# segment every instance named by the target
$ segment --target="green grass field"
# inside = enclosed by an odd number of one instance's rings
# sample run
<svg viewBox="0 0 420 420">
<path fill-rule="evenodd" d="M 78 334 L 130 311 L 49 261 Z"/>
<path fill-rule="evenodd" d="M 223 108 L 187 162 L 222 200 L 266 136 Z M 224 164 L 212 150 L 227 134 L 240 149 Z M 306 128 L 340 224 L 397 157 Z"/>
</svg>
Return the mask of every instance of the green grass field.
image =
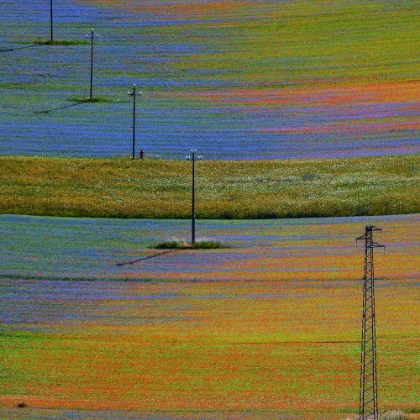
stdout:
<svg viewBox="0 0 420 420">
<path fill-rule="evenodd" d="M 386 157 L 318 160 L 212 161 L 200 161 L 196 163 L 196 217 L 203 219 L 241 219 L 315 217 L 420 213 L 419 189 L 420 181 L 420 155 Z M 8 157 L 2 156 L 0 160 L 0 213 L 57 216 L 140 218 L 189 218 L 191 213 L 191 163 L 184 161 L 152 159 L 132 160 L 125 158 L 64 158 Z"/>
</svg>

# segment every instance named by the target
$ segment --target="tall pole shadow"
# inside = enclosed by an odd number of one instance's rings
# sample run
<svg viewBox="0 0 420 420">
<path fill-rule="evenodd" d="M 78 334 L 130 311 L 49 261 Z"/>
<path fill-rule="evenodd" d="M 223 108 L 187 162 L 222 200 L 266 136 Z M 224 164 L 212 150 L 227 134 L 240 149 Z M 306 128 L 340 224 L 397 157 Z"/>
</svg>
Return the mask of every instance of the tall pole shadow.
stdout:
<svg viewBox="0 0 420 420">
<path fill-rule="evenodd" d="M 121 267 L 127 265 L 132 265 L 137 263 L 143 261 L 161 256 L 178 251 L 181 251 L 179 250 L 174 249 L 170 250 L 162 252 L 149 256 L 145 257 L 130 261 L 118 263 L 117 262 L 116 266 Z"/>
<path fill-rule="evenodd" d="M 68 105 L 63 106 L 55 108 L 35 112 L 35 114 L 47 114 L 51 112 L 66 109 L 77 106 L 82 105 L 88 102 L 89 101 L 82 101 L 78 102 L 75 102 Z"/>
<path fill-rule="evenodd" d="M 12 48 L 6 49 L 0 49 L 0 53 L 12 52 L 14 51 L 26 49 L 38 47 L 40 45 L 36 44 L 30 44 L 32 45 L 27 45 L 25 46 Z"/>
</svg>

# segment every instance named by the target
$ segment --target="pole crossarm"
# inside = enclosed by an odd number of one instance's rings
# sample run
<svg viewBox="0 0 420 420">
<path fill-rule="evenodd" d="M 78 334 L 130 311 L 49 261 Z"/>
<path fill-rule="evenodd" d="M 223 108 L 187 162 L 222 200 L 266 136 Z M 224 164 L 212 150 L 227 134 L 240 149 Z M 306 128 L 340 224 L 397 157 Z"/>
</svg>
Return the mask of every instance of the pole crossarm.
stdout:
<svg viewBox="0 0 420 420">
<path fill-rule="evenodd" d="M 368 247 L 371 248 L 385 248 L 385 245 L 380 244 L 373 241 L 372 237 L 372 233 L 376 231 L 381 232 L 383 230 L 372 225 L 369 225 L 365 227 L 365 233 L 356 239 L 356 246 L 358 245 L 359 241 L 364 240 Z"/>
</svg>

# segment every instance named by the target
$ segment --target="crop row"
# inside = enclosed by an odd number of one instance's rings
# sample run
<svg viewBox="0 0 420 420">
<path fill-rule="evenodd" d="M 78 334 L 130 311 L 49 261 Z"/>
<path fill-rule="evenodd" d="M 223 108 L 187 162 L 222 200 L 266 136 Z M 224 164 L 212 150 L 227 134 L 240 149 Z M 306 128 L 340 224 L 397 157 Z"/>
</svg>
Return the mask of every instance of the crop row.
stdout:
<svg viewBox="0 0 420 420">
<path fill-rule="evenodd" d="M 239 219 L 348 216 L 415 213 L 420 211 L 418 197 L 419 173 L 419 154 L 387 157 L 315 160 L 267 161 L 200 161 L 195 164 L 196 186 L 196 217 L 203 219 Z M 154 159 L 129 159 L 0 157 L 2 195 L 0 199 L 0 212 L 4 213 L 61 216 L 114 217 L 133 218 L 188 218 L 191 214 L 191 163 L 186 161 Z"/>
</svg>

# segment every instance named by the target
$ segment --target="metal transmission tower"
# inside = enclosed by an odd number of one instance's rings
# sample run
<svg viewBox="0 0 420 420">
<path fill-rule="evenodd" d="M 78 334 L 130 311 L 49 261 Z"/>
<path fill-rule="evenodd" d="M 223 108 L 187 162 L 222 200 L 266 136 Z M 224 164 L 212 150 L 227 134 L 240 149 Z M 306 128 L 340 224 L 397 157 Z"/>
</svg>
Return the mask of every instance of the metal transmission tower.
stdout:
<svg viewBox="0 0 420 420">
<path fill-rule="evenodd" d="M 359 416 L 359 420 L 378 420 L 377 378 L 376 357 L 376 336 L 375 313 L 374 267 L 374 248 L 385 247 L 373 241 L 373 232 L 382 230 L 374 226 L 370 225 L 365 227 L 365 234 L 356 239 L 356 245 L 359 241 L 363 240 L 365 244 L 364 271 L 363 304 L 362 333 L 361 358 L 360 385 Z"/>
</svg>

